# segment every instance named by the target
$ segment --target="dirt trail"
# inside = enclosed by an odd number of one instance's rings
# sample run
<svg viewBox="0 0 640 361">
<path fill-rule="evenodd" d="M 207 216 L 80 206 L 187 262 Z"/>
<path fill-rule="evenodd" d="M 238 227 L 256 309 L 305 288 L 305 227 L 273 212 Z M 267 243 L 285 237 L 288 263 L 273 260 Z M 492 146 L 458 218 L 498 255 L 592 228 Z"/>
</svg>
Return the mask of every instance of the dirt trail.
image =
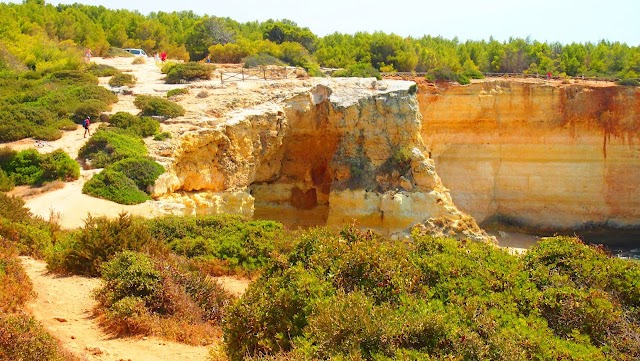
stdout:
<svg viewBox="0 0 640 361">
<path fill-rule="evenodd" d="M 153 337 L 145 338 L 116 338 L 103 332 L 92 315 L 94 301 L 91 295 L 92 291 L 101 285 L 101 280 L 97 278 L 88 278 L 76 276 L 60 277 L 47 273 L 45 262 L 26 257 L 21 257 L 22 264 L 33 283 L 37 296 L 28 306 L 35 318 L 39 320 L 50 332 L 58 338 L 69 351 L 87 360 L 107 360 L 111 361 L 128 360 L 134 361 L 177 360 L 206 360 L 208 355 L 208 348 L 203 346 L 190 346 L 162 340 Z"/>
</svg>

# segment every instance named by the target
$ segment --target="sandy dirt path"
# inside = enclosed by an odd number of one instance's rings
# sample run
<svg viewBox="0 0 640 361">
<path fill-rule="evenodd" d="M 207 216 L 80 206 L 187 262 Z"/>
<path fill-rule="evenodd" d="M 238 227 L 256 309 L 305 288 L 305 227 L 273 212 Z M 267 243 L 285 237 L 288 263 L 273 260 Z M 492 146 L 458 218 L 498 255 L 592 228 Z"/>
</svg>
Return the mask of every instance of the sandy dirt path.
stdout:
<svg viewBox="0 0 640 361">
<path fill-rule="evenodd" d="M 91 296 L 92 291 L 101 285 L 101 280 L 97 278 L 89 278 L 76 276 L 62 277 L 47 273 L 45 262 L 36 260 L 26 257 L 21 257 L 22 264 L 33 283 L 37 295 L 28 306 L 32 314 L 54 335 L 58 338 L 69 351 L 86 360 L 117 361 L 124 360 L 139 361 L 184 360 L 206 360 L 208 355 L 208 348 L 204 346 L 192 346 L 161 340 L 153 337 L 143 338 L 116 338 L 103 332 L 92 315 L 92 309 L 95 302 Z"/>
</svg>

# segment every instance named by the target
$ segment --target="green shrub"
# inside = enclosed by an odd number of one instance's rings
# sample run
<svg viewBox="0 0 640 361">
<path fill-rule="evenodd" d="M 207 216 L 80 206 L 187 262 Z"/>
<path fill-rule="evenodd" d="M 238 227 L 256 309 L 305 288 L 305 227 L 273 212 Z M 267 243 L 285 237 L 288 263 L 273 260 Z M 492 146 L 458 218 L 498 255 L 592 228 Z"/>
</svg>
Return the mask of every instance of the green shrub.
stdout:
<svg viewBox="0 0 640 361">
<path fill-rule="evenodd" d="M 165 79 L 165 83 L 170 84 L 178 84 L 182 82 L 189 82 L 195 80 L 207 80 L 211 78 L 214 67 L 208 65 L 195 62 L 190 62 L 186 63 L 178 63 L 169 70 Z"/>
<path fill-rule="evenodd" d="M 344 68 L 346 69 L 339 70 L 333 73 L 332 77 L 360 77 L 365 78 L 370 77 L 374 77 L 379 80 L 382 79 L 379 71 L 372 66 L 371 64 L 367 63 L 357 63 Z"/>
<path fill-rule="evenodd" d="M 59 139 L 62 137 L 62 132 L 58 129 L 49 125 L 48 127 L 38 127 L 33 129 L 32 134 L 32 138 L 39 140 L 51 141 Z"/>
<path fill-rule="evenodd" d="M 73 116 L 73 120 L 77 123 L 81 123 L 88 115 L 93 119 L 100 119 L 100 115 L 104 112 L 110 109 L 109 105 L 99 100 L 89 100 L 84 102 L 75 108 Z"/>
<path fill-rule="evenodd" d="M 111 87 L 113 87 L 132 86 L 136 84 L 137 79 L 132 74 L 122 73 L 118 73 L 111 78 L 108 83 Z"/>
<path fill-rule="evenodd" d="M 190 335 L 189 329 L 199 328 L 203 325 L 220 324 L 230 297 L 216 282 L 183 269 L 179 261 L 153 260 L 147 255 L 135 252 L 125 251 L 117 255 L 102 267 L 102 275 L 106 283 L 96 294 L 100 307 L 105 313 L 109 327 L 119 333 L 126 334 L 166 334 L 167 330 L 163 328 L 158 330 L 157 324 L 167 325 L 157 321 L 163 319 L 179 327 L 178 335 L 169 336 L 190 343 L 203 341 L 202 337 L 193 341 L 194 335 Z"/>
<path fill-rule="evenodd" d="M 172 138 L 171 133 L 167 132 L 163 132 L 158 134 L 157 134 L 152 138 L 157 141 L 163 141 Z"/>
<path fill-rule="evenodd" d="M 159 164 L 147 158 L 126 158 L 115 163 L 109 166 L 104 170 L 110 170 L 116 172 L 120 172 L 130 179 L 133 180 L 139 189 L 146 192 L 148 187 L 153 185 L 160 174 L 164 173 L 165 169 Z"/>
<path fill-rule="evenodd" d="M 42 178 L 44 171 L 41 166 L 42 158 L 39 152 L 34 149 L 26 149 L 16 154 L 8 166 L 7 170 L 14 183 L 17 185 L 34 185 Z"/>
<path fill-rule="evenodd" d="M 244 63 L 244 67 L 247 68 L 257 67 L 264 66 L 273 65 L 282 66 L 287 65 L 283 61 L 277 58 L 265 53 L 262 53 L 250 56 L 242 59 L 242 63 Z"/>
<path fill-rule="evenodd" d="M 50 80 L 56 82 L 65 82 L 73 84 L 83 83 L 98 85 L 98 78 L 94 75 L 90 73 L 84 72 L 77 70 L 66 70 L 64 71 L 59 71 L 55 72 L 50 75 Z"/>
<path fill-rule="evenodd" d="M 0 193 L 0 218 L 5 218 L 11 221 L 16 223 L 25 222 L 31 219 L 31 213 L 29 209 L 25 208 L 25 202 L 21 198 L 8 196 L 4 193 Z"/>
<path fill-rule="evenodd" d="M 65 355 L 58 350 L 58 342 L 45 331 L 35 319 L 24 314 L 4 314 L 0 316 L 0 359 L 5 360 L 37 360 L 66 361 Z"/>
<path fill-rule="evenodd" d="M 127 51 L 121 48 L 114 47 L 110 47 L 107 51 L 105 55 L 105 58 L 121 57 L 133 57 L 134 55 Z"/>
<path fill-rule="evenodd" d="M 304 234 L 287 258 L 278 257 L 249 289 L 242 299 L 229 310 L 224 331 L 227 354 L 233 360 L 284 352 L 294 359 L 373 359 L 378 360 L 407 359 L 489 359 L 493 360 L 572 359 L 577 360 L 636 359 L 640 354 L 640 346 L 635 340 L 640 336 L 636 305 L 637 263 L 607 257 L 603 254 L 560 239 L 544 242 L 524 258 L 511 255 L 490 245 L 427 237 L 414 233 L 412 243 L 389 242 L 370 233 L 345 228 L 338 236 L 322 230 L 313 230 Z"/>
<path fill-rule="evenodd" d="M 58 241 L 47 257 L 47 266 L 49 270 L 57 272 L 96 276 L 100 275 L 101 265 L 113 258 L 117 253 L 127 250 L 138 251 L 154 249 L 155 244 L 144 221 L 123 212 L 118 218 L 111 220 L 104 217 L 95 217 L 89 216 L 85 221 L 85 225 L 79 230 L 70 234 L 65 238 Z"/>
<path fill-rule="evenodd" d="M 246 221 L 237 216 L 217 215 L 218 216 L 195 217 L 165 217 L 152 220 L 150 224 L 152 232 L 157 239 L 168 243 L 170 247 L 179 254 L 189 257 L 211 258 L 225 261 L 230 272 L 240 271 L 251 272 L 265 266 L 271 257 L 273 252 L 277 252 L 275 241 L 281 236 L 283 228 L 280 223 L 269 221 Z"/>
<path fill-rule="evenodd" d="M 88 85 L 83 85 L 81 86 L 74 86 L 69 88 L 65 91 L 66 95 L 72 98 L 81 102 L 85 102 L 91 100 L 95 100 L 99 101 L 108 105 L 115 103 L 118 99 L 116 95 L 102 86 Z"/>
<path fill-rule="evenodd" d="M 7 192 L 14 188 L 15 185 L 13 181 L 5 172 L 5 171 L 0 168 L 0 192 Z"/>
<path fill-rule="evenodd" d="M 146 147 L 141 139 L 131 134 L 124 130 L 115 128 L 117 129 L 98 129 L 89 140 L 79 151 L 79 156 L 90 161 L 91 168 L 102 168 L 119 160 L 131 157 L 137 157 L 144 156 L 148 153 Z"/>
<path fill-rule="evenodd" d="M 155 269 L 153 261 L 147 255 L 131 251 L 123 251 L 108 262 L 104 263 L 101 269 L 102 277 L 106 283 L 104 287 L 98 292 L 97 297 L 100 303 L 106 307 L 110 307 L 119 301 L 127 297 L 134 297 L 142 300 L 147 305 L 153 305 L 156 300 L 160 295 L 161 289 L 161 280 L 160 273 Z"/>
<path fill-rule="evenodd" d="M 190 93 L 188 88 L 175 88 L 177 89 L 172 89 L 167 92 L 167 98 L 171 98 L 169 97 L 186 94 Z"/>
<path fill-rule="evenodd" d="M 0 313 L 5 314 L 11 312 L 17 312 L 33 295 L 32 284 L 30 279 L 25 272 L 17 256 L 17 251 L 14 244 L 7 241 L 0 237 Z"/>
<path fill-rule="evenodd" d="M 141 95 L 136 97 L 134 104 L 137 108 L 141 110 L 141 115 L 150 116 L 163 116 L 169 118 L 174 118 L 185 114 L 185 109 L 181 106 L 164 98 L 160 97 L 144 95 Z"/>
<path fill-rule="evenodd" d="M 173 61 L 165 61 L 161 68 L 161 73 L 163 74 L 167 74 L 175 67 L 180 63 Z"/>
<path fill-rule="evenodd" d="M 100 64 L 92 63 L 86 69 L 92 74 L 98 77 L 107 77 L 112 76 L 120 72 L 119 71 L 118 69 L 112 66 L 104 64 Z"/>
<path fill-rule="evenodd" d="M 640 86 L 640 81 L 637 80 L 639 79 L 624 79 L 617 81 L 616 84 L 622 86 Z"/>
<path fill-rule="evenodd" d="M 78 179 L 80 175 L 80 169 L 79 165 L 75 160 L 71 159 L 67 153 L 60 149 L 44 155 L 42 158 L 41 166 L 43 170 L 43 173 L 41 178 L 41 182 L 53 181 L 54 180 L 70 181 Z"/>
<path fill-rule="evenodd" d="M 142 137 L 147 137 L 158 133 L 160 129 L 160 125 L 158 121 L 149 117 L 140 117 L 124 112 L 118 112 L 109 119 L 110 125 L 120 128 L 125 129 L 135 135 Z"/>
<path fill-rule="evenodd" d="M 143 191 L 139 189 L 135 182 L 122 173 L 106 169 L 95 175 L 88 181 L 83 186 L 82 192 L 92 196 L 109 200 L 121 204 L 129 205 L 143 203 L 151 198 Z"/>
</svg>

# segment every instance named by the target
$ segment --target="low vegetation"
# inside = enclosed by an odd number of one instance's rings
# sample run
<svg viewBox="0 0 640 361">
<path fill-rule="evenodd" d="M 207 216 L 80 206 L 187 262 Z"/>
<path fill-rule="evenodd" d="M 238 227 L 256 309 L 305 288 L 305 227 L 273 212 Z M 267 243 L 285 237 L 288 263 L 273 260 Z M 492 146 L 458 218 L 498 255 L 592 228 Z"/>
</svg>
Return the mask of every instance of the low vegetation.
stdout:
<svg viewBox="0 0 640 361">
<path fill-rule="evenodd" d="M 177 96 L 187 94 L 189 93 L 189 89 L 187 88 L 175 88 L 177 89 L 172 89 L 167 92 L 167 98 L 174 97 L 172 96 Z"/>
<path fill-rule="evenodd" d="M 147 150 L 141 138 L 130 133 L 126 129 L 113 128 L 101 129 L 100 127 L 79 151 L 79 157 L 83 158 L 93 168 L 103 168 L 119 160 L 132 157 L 147 156 Z"/>
<path fill-rule="evenodd" d="M 173 66 L 167 73 L 165 80 L 166 84 L 177 84 L 185 82 L 190 82 L 196 80 L 207 80 L 211 78 L 213 71 L 215 67 L 208 65 L 195 62 L 190 62 L 186 63 L 179 63 Z"/>
<path fill-rule="evenodd" d="M 543 240 L 523 256 L 515 256 L 488 244 L 433 238 L 415 233 L 411 242 L 390 241 L 371 232 L 347 228 L 338 233 L 323 228 L 291 232 L 274 222 L 248 221 L 232 216 L 137 218 L 124 214 L 113 220 L 89 217 L 82 229 L 60 233 L 31 217 L 19 200 L 4 196 L 0 197 L 1 237 L 20 250 L 38 249 L 46 255 L 50 271 L 103 276 L 106 285 L 97 293 L 99 318 L 104 326 L 119 334 L 156 335 L 193 344 L 213 342 L 223 327 L 226 357 L 234 360 L 362 359 L 367 360 L 418 359 L 476 359 L 509 360 L 554 359 L 583 360 L 630 360 L 640 358 L 640 263 L 611 257 L 601 249 L 590 247 L 573 238 L 556 237 Z M 236 302 L 206 275 L 242 272 L 260 275 L 242 298 Z M 21 275 L 3 262 L 5 274 Z M 28 241 L 35 234 L 50 241 L 40 242 Z M 2 286 L 14 289 L 19 282 L 4 282 Z"/>
<path fill-rule="evenodd" d="M 30 137 L 43 140 L 55 140 L 62 136 L 61 130 L 75 129 L 74 122 L 79 123 L 88 115 L 96 118 L 103 112 L 109 109 L 111 104 L 117 101 L 117 97 L 106 89 L 97 85 L 97 78 L 89 73 L 74 71 L 61 71 L 45 76 L 38 76 L 28 79 L 19 79 L 0 72 L 0 120 L 0 141 L 7 142 Z"/>
<path fill-rule="evenodd" d="M 523 259 L 488 245 L 414 235 L 412 243 L 389 242 L 366 232 L 345 229 L 340 236 L 317 230 L 304 235 L 286 259 L 280 258 L 249 289 L 243 298 L 229 309 L 225 324 L 225 340 L 228 356 L 233 360 L 240 360 L 247 356 L 277 355 L 276 359 L 370 359 L 381 360 L 404 359 L 481 359 L 504 360 L 559 359 L 586 360 L 626 360 L 640 357 L 640 325 L 637 311 L 640 304 L 640 264 L 610 257 L 601 251 L 567 238 L 551 238 L 532 248 Z"/>
<path fill-rule="evenodd" d="M 110 330 L 122 335 L 154 335 L 192 344 L 207 345 L 220 338 L 219 326 L 223 318 L 226 307 L 233 299 L 217 282 L 201 274 L 187 269 L 179 259 L 154 259 L 143 253 L 127 251 L 118 254 L 100 268 L 105 284 L 96 294 L 99 304 L 98 308 L 103 322 Z"/>
<path fill-rule="evenodd" d="M 180 105 L 162 97 L 145 95 L 141 95 L 136 97 L 134 104 L 141 111 L 140 115 L 145 116 L 160 116 L 168 118 L 173 118 L 185 115 L 185 109 Z"/>
<path fill-rule="evenodd" d="M 160 123 L 156 120 L 150 117 L 141 116 L 136 116 L 126 112 L 118 112 L 110 117 L 109 122 L 111 126 L 123 129 L 132 134 L 143 138 L 155 135 L 160 131 Z"/>
<path fill-rule="evenodd" d="M 111 87 L 117 87 L 128 86 L 130 87 L 136 84 L 137 80 L 132 74 L 118 72 L 118 73 L 112 76 L 108 83 Z"/>
<path fill-rule="evenodd" d="M 157 134 L 152 138 L 157 141 L 163 141 L 172 138 L 171 133 L 167 132 L 163 132 L 158 134 Z M 0 185 L 1 187 L 1 182 Z"/>
<path fill-rule="evenodd" d="M 347 68 L 334 72 L 332 76 L 335 77 L 373 77 L 379 80 L 381 79 L 380 72 L 369 64 L 363 63 L 358 63 L 348 66 Z"/>
<path fill-rule="evenodd" d="M 36 149 L 28 149 L 19 152 L 4 148 L 0 150 L 0 190 L 5 191 L 11 190 L 16 185 L 20 185 L 41 186 L 46 183 L 56 181 L 70 181 L 78 179 L 80 174 L 80 168 L 77 162 L 69 157 L 67 153 L 59 149 L 47 154 L 40 154 Z"/>
<path fill-rule="evenodd" d="M 100 64 L 92 63 L 87 66 L 87 71 L 97 77 L 106 77 L 113 76 L 119 73 L 120 71 L 116 68 L 112 66 L 104 64 Z"/>
<path fill-rule="evenodd" d="M 41 233 L 35 236 L 42 238 L 33 242 L 33 227 L 37 227 L 38 223 L 42 226 L 43 222 L 32 218 L 20 199 L 8 197 L 0 192 L 0 360 L 35 360 L 76 361 L 76 358 L 61 348 L 58 341 L 48 334 L 38 322 L 26 313 L 25 304 L 33 295 L 32 284 L 25 272 L 18 257 L 19 250 L 28 250 L 35 244 L 39 244 L 41 248 L 32 254 L 40 254 L 52 244 L 47 241 L 47 233 Z M 19 252 L 25 255 L 29 252 Z"/>
</svg>

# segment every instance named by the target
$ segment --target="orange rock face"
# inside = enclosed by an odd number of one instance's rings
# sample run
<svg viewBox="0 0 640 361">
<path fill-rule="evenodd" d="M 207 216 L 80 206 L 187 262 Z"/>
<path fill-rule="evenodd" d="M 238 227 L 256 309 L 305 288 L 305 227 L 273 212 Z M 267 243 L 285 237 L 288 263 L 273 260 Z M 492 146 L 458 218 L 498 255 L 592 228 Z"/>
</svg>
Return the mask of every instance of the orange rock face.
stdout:
<svg viewBox="0 0 640 361">
<path fill-rule="evenodd" d="M 613 226 L 640 226 L 640 90 L 617 86 L 593 87 L 576 84 L 569 85 L 497 81 L 488 81 L 467 86 L 452 86 L 447 88 L 421 87 L 418 97 L 423 120 L 421 134 L 445 187 L 449 188 L 454 202 L 459 208 L 481 221 L 495 216 L 517 221 L 529 226 L 547 228 L 572 228 L 592 224 L 605 224 Z"/>
</svg>

